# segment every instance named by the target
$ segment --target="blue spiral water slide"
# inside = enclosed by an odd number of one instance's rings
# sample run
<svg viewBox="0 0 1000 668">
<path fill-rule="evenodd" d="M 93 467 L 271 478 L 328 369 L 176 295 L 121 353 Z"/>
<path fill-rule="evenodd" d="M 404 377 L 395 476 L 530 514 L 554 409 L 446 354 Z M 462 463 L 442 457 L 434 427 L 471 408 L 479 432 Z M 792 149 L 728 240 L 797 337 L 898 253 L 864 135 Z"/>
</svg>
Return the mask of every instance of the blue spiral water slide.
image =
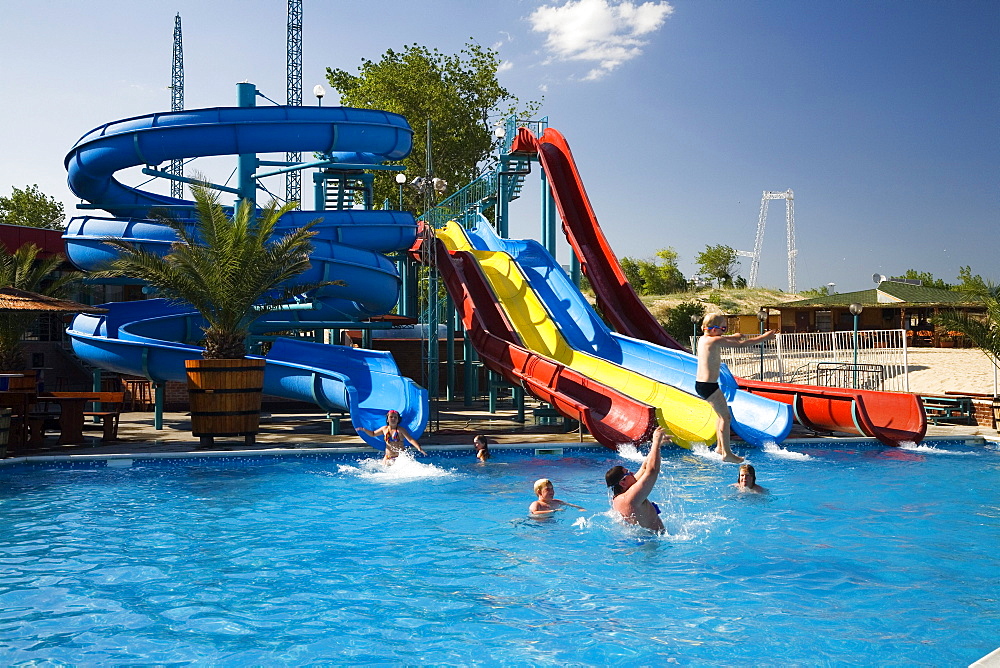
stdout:
<svg viewBox="0 0 1000 668">
<path fill-rule="evenodd" d="M 223 107 L 150 114 L 104 124 L 81 137 L 65 157 L 69 187 L 79 197 L 110 213 L 112 217 L 84 216 L 72 219 L 64 236 L 68 259 L 83 271 L 95 271 L 115 255 L 103 239 L 117 236 L 156 253 L 166 253 L 177 237 L 172 228 L 148 216 L 159 208 L 179 219 L 189 216 L 193 203 L 126 186 L 115 178 L 116 171 L 141 166 L 156 166 L 174 159 L 263 153 L 318 152 L 350 165 L 372 165 L 405 157 L 411 149 L 412 132 L 404 117 L 384 111 L 338 107 L 274 107 Z M 279 221 L 278 233 L 318 220 L 310 269 L 295 282 L 344 281 L 344 286 L 325 286 L 303 297 L 311 309 L 266 312 L 253 326 L 254 333 L 289 330 L 289 323 L 342 323 L 388 313 L 398 301 L 401 280 L 394 264 L 383 253 L 406 250 L 415 242 L 416 224 L 409 212 L 352 209 L 290 212 Z M 264 393 L 314 403 L 329 412 L 349 411 L 354 425 L 374 429 L 383 424 L 387 409 L 400 410 L 403 425 L 418 438 L 427 424 L 427 391 L 400 373 L 390 353 L 279 338 L 266 356 Z M 184 360 L 201 357 L 202 348 L 191 344 L 201 338 L 202 321 L 190 308 L 155 299 L 102 305 L 110 311 L 104 316 L 77 316 L 68 330 L 75 354 L 98 368 L 147 377 L 155 383 L 185 380 Z M 381 450 L 385 443 L 361 434 L 369 444 Z"/>
</svg>

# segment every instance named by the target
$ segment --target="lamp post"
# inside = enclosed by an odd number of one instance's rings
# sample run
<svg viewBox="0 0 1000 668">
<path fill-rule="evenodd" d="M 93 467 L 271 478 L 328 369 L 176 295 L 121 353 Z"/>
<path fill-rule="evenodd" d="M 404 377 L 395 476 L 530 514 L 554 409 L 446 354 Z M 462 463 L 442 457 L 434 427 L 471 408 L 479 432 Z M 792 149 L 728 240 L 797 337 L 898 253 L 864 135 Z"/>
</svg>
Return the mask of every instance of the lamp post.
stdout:
<svg viewBox="0 0 1000 668">
<path fill-rule="evenodd" d="M 857 390 L 858 338 L 858 327 L 859 317 L 863 310 L 861 303 L 853 303 L 849 305 L 849 310 L 853 317 L 853 380 L 852 387 Z"/>
<path fill-rule="evenodd" d="M 702 317 L 696 314 L 692 314 L 690 317 L 692 324 L 692 352 L 694 352 L 695 344 L 697 337 L 697 331 L 698 323 L 701 321 Z"/>
<path fill-rule="evenodd" d="M 314 96 L 318 99 L 318 106 L 322 106 L 322 100 L 325 95 L 325 88 L 321 85 L 318 84 L 314 87 L 313 92 Z"/>
<path fill-rule="evenodd" d="M 406 183 L 407 179 L 406 175 L 403 173 L 397 173 L 395 176 L 395 180 L 398 185 L 399 201 L 398 210 L 403 211 L 403 185 Z"/>
<path fill-rule="evenodd" d="M 760 335 L 763 335 L 765 328 L 765 323 L 767 322 L 769 315 L 768 308 L 762 307 L 757 311 L 757 317 L 759 321 L 759 331 Z M 760 345 L 760 380 L 764 380 L 764 346 L 762 342 Z"/>
</svg>

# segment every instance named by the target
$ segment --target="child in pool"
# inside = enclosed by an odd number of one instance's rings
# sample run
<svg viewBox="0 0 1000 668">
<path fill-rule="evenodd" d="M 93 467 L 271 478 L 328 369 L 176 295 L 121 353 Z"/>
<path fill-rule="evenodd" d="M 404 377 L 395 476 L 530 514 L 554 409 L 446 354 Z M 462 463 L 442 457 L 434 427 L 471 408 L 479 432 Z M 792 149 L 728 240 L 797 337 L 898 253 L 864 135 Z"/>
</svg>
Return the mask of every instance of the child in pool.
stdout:
<svg viewBox="0 0 1000 668">
<path fill-rule="evenodd" d="M 482 463 L 484 463 L 491 458 L 491 454 L 487 438 L 481 434 L 474 437 L 474 445 L 477 459 Z"/>
<path fill-rule="evenodd" d="M 725 397 L 718 384 L 721 365 L 721 348 L 726 347 L 744 347 L 773 338 L 775 334 L 774 330 L 770 330 L 760 335 L 747 338 L 741 333 L 726 335 L 728 318 L 722 313 L 709 313 L 704 316 L 702 326 L 703 336 L 698 339 L 697 356 L 698 361 L 695 388 L 696 393 L 711 405 L 717 416 L 717 434 L 716 453 L 721 455 L 724 462 L 739 463 L 744 459 L 733 453 L 730 447 L 730 432 L 731 414 Z"/>
<path fill-rule="evenodd" d="M 549 479 L 542 478 L 535 482 L 533 488 L 538 498 L 529 507 L 529 512 L 535 516 L 546 516 L 563 509 L 567 506 L 583 511 L 583 507 L 554 498 L 554 487 L 552 483 Z"/>
<path fill-rule="evenodd" d="M 377 438 L 381 436 L 385 442 L 385 451 L 383 463 L 391 464 L 405 448 L 407 442 L 417 449 L 422 456 L 427 454 L 418 443 L 400 423 L 400 413 L 395 410 L 391 410 L 387 413 L 385 425 L 374 431 L 360 426 L 357 430 Z"/>
<path fill-rule="evenodd" d="M 760 494 L 768 494 L 768 490 L 760 485 L 756 484 L 756 476 L 754 467 L 749 464 L 742 464 L 739 469 L 738 482 L 731 485 L 741 491 Z"/>
</svg>

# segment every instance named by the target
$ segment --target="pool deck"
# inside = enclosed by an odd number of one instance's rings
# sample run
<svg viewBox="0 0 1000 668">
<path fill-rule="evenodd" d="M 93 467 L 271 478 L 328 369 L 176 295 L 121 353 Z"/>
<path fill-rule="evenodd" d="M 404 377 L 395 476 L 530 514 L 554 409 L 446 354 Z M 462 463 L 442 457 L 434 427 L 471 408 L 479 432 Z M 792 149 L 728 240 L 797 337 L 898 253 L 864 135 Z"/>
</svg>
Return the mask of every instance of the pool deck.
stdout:
<svg viewBox="0 0 1000 668">
<path fill-rule="evenodd" d="M 262 417 L 259 433 L 253 446 L 247 446 L 242 437 L 217 437 L 212 446 L 204 446 L 190 433 L 190 419 L 187 413 L 164 413 L 163 430 L 155 430 L 153 412 L 130 412 L 121 414 L 118 442 L 101 443 L 98 431 L 86 431 L 88 443 L 84 445 L 56 445 L 57 434 L 50 432 L 41 446 L 35 446 L 29 452 L 9 453 L 7 458 L 69 456 L 136 456 L 164 453 L 207 454 L 211 452 L 237 453 L 301 450 L 366 451 L 376 453 L 359 438 L 345 417 L 339 435 L 331 435 L 331 423 L 324 412 L 270 412 Z M 523 424 L 516 421 L 517 412 L 508 406 L 490 414 L 483 400 L 468 408 L 460 402 L 439 402 L 438 420 L 434 421 L 420 439 L 421 445 L 430 450 L 468 448 L 472 452 L 472 439 L 476 433 L 487 434 L 492 444 L 597 444 L 591 435 L 566 430 L 559 424 L 536 424 L 529 405 Z M 1000 435 L 997 430 L 973 425 L 929 425 L 925 439 L 942 438 L 981 437 L 995 441 Z M 796 425 L 789 438 L 790 442 L 820 438 L 816 434 Z M 863 437 L 838 434 L 855 442 Z"/>
</svg>

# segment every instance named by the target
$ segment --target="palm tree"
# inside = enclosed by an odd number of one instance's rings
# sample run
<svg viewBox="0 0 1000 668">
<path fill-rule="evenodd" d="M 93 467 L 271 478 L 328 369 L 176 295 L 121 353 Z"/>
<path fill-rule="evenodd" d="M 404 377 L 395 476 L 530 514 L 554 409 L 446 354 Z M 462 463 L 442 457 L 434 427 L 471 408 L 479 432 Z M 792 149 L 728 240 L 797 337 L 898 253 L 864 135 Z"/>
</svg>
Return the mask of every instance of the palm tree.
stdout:
<svg viewBox="0 0 1000 668">
<path fill-rule="evenodd" d="M 1000 367 L 1000 286 L 989 282 L 985 282 L 969 291 L 981 300 L 985 307 L 986 311 L 984 316 L 955 311 L 942 312 L 936 319 L 937 323 L 950 330 L 960 331 L 988 356 L 995 366 Z"/>
<path fill-rule="evenodd" d="M 42 260 L 37 257 L 41 249 L 33 244 L 24 244 L 12 253 L 0 244 L 0 287 L 9 287 L 54 297 L 66 297 L 72 284 L 82 276 L 79 272 L 67 272 L 58 276 L 53 275 L 64 259 L 60 254 Z M 15 370 L 24 366 L 22 339 L 24 334 L 39 316 L 38 312 L 4 313 L 0 320 L 0 369 Z"/>
<path fill-rule="evenodd" d="M 122 239 L 106 239 L 106 243 L 116 248 L 121 253 L 106 269 L 94 274 L 101 277 L 131 277 L 145 281 L 168 300 L 192 305 L 206 320 L 204 359 L 243 359 L 250 325 L 263 311 L 255 306 L 263 304 L 263 310 L 280 304 L 275 294 L 278 287 L 309 268 L 313 222 L 276 239 L 272 239 L 278 219 L 296 206 L 293 201 L 279 208 L 273 200 L 256 219 L 253 204 L 245 200 L 241 202 L 231 219 L 219 203 L 217 194 L 202 185 L 191 188 L 195 199 L 197 219 L 193 232 L 181 221 L 162 219 L 177 232 L 179 240 L 173 243 L 169 254 L 160 256 L 137 247 Z M 324 282 L 316 284 L 291 286 L 285 289 L 285 294 L 298 294 L 314 288 L 341 282 Z"/>
</svg>

